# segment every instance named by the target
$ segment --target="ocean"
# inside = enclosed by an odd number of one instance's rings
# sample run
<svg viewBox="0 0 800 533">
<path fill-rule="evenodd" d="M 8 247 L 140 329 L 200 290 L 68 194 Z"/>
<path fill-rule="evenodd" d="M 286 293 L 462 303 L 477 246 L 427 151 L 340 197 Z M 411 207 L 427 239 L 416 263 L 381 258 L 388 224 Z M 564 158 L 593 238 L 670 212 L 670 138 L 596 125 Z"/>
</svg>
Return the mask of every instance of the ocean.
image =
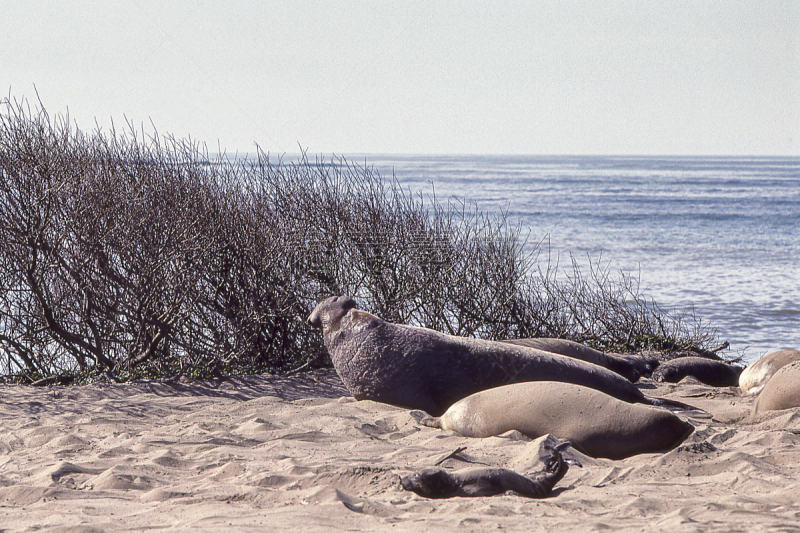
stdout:
<svg viewBox="0 0 800 533">
<path fill-rule="evenodd" d="M 729 355 L 741 355 L 748 363 L 777 348 L 800 348 L 800 158 L 768 157 L 615 157 L 577 156 L 404 156 L 360 155 L 346 157 L 349 161 L 374 167 L 385 178 L 395 177 L 403 188 L 435 195 L 439 202 L 455 199 L 473 202 L 485 213 L 507 212 L 510 226 L 521 225 L 530 250 L 540 244 L 539 261 L 553 261 L 571 270 L 572 257 L 585 269 L 590 262 L 614 273 L 621 271 L 639 278 L 641 292 L 666 310 L 691 310 L 703 323 L 718 329 L 720 340 L 730 342 Z"/>
</svg>

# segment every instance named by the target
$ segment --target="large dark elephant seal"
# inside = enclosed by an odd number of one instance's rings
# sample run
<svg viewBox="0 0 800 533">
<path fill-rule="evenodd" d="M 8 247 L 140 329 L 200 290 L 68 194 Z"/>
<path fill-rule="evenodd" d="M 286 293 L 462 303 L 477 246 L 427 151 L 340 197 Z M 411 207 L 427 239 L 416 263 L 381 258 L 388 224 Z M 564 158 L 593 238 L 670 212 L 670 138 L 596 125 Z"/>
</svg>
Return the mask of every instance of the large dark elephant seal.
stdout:
<svg viewBox="0 0 800 533">
<path fill-rule="evenodd" d="M 456 401 L 478 391 L 514 382 L 548 380 L 569 382 L 597 389 L 627 402 L 653 403 L 636 387 L 623 377 L 605 368 L 579 360 L 535 349 L 484 340 L 458 337 L 423 328 L 389 323 L 369 313 L 355 309 L 356 304 L 351 298 L 338 296 L 322 300 L 307 319 L 312 326 L 322 328 L 324 341 L 336 370 L 351 394 L 358 400 L 367 399 L 414 409 L 422 409 L 433 415 L 441 414 Z"/>
<path fill-rule="evenodd" d="M 800 350 L 788 349 L 782 349 L 770 353 L 762 357 L 747 367 L 742 373 L 739 378 L 739 386 L 743 395 L 756 395 L 760 393 L 769 379 L 782 367 L 794 361 L 800 360 Z"/>
<path fill-rule="evenodd" d="M 481 438 L 498 435 L 514 429 L 533 439 L 549 433 L 562 440 L 570 441 L 575 449 L 593 457 L 620 459 L 643 453 L 666 451 L 678 445 L 693 432 L 693 426 L 667 410 L 624 402 L 596 390 L 575 384 L 549 381 L 512 384 L 478 392 L 455 403 L 440 417 L 421 418 L 420 424 L 454 431 L 464 436 Z"/>
<path fill-rule="evenodd" d="M 754 408 L 755 413 L 800 407 L 800 361 L 795 361 L 781 367 L 765 384 L 756 401 Z"/>
<path fill-rule="evenodd" d="M 676 383 L 688 376 L 692 377 L 707 385 L 718 387 L 738 386 L 739 378 L 743 368 L 722 361 L 701 357 L 680 357 L 661 364 L 651 377 L 655 380 L 663 382 Z"/>
<path fill-rule="evenodd" d="M 649 377 L 659 364 L 656 359 L 617 355 L 605 353 L 576 342 L 563 339 L 547 338 L 528 338 L 524 339 L 503 340 L 500 342 L 533 348 L 578 359 L 607 368 L 625 377 L 632 382 L 638 381 L 640 377 Z"/>
<path fill-rule="evenodd" d="M 550 494 L 556 483 L 562 479 L 568 470 L 570 462 L 579 465 L 576 461 L 563 459 L 562 453 L 571 443 L 565 442 L 550 449 L 551 455 L 546 459 L 544 473 L 534 478 L 525 476 L 504 468 L 479 467 L 464 469 L 451 473 L 439 468 L 426 470 L 400 479 L 403 488 L 428 498 L 447 498 L 457 496 L 473 497 L 478 496 L 490 496 L 511 491 L 530 498 L 543 498 Z"/>
</svg>

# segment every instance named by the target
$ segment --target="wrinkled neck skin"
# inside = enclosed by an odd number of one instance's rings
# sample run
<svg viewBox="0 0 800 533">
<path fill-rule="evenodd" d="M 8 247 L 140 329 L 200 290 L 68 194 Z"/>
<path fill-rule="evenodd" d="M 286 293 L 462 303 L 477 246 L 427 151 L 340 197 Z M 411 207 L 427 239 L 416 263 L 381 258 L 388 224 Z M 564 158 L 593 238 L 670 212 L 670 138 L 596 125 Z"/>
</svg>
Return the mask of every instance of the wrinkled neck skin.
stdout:
<svg viewBox="0 0 800 533">
<path fill-rule="evenodd" d="M 364 343 L 369 336 L 382 321 L 369 313 L 355 309 L 350 309 L 347 313 L 336 320 L 329 323 L 323 322 L 323 340 L 336 370 L 347 388 L 356 399 L 360 400 L 372 397 L 371 387 L 376 383 L 382 382 L 369 376 L 378 371 L 373 364 L 369 364 L 369 357 L 366 361 L 361 354 Z M 381 371 L 387 381 L 391 379 L 391 372 L 387 369 Z M 375 360 L 380 356 L 373 354 Z"/>
<path fill-rule="evenodd" d="M 343 316 L 339 318 L 323 317 L 323 340 L 330 353 L 347 342 L 353 337 L 357 336 L 369 327 L 369 319 L 379 320 L 374 315 L 357 309 L 351 309 Z"/>
</svg>

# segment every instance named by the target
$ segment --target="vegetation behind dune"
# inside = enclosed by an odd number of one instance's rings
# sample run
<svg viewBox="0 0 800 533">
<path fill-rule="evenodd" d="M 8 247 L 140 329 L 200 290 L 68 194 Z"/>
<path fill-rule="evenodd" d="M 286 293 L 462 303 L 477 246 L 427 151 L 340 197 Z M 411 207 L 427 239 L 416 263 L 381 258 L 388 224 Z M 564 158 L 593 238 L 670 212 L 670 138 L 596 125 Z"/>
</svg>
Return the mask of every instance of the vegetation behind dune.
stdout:
<svg viewBox="0 0 800 533">
<path fill-rule="evenodd" d="M 51 117 L 41 106 L 6 99 L 0 129 L 0 374 L 19 381 L 91 379 L 102 374 L 117 379 L 172 376 L 179 372 L 199 376 L 288 371 L 328 363 L 319 332 L 308 327 L 304 320 L 319 299 L 338 294 L 355 296 L 361 307 L 390 321 L 418 325 L 456 335 L 486 338 L 560 337 L 584 342 L 601 349 L 628 352 L 646 349 L 707 351 L 717 342 L 716 333 L 693 316 L 664 310 L 640 294 L 636 279 L 598 267 L 584 273 L 576 265 L 567 273 L 527 250 L 520 228 L 510 227 L 505 215 L 489 216 L 466 202 L 441 201 L 405 190 L 369 167 L 337 158 L 284 162 L 260 151 L 255 158 L 210 157 L 205 147 L 192 140 L 139 132 L 130 123 L 123 132 L 81 131 L 64 116 Z"/>
</svg>

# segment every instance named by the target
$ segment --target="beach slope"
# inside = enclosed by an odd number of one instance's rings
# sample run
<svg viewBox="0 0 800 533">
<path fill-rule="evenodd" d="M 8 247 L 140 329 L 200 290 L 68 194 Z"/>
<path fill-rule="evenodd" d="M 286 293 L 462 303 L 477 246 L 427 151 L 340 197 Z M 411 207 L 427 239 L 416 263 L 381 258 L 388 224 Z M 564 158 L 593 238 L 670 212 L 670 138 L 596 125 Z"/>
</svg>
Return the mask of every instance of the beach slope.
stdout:
<svg viewBox="0 0 800 533">
<path fill-rule="evenodd" d="M 621 531 L 800 531 L 800 409 L 772 412 L 750 419 L 754 398 L 740 396 L 735 388 L 713 388 L 689 379 L 673 385 L 644 380 L 639 386 L 647 396 L 663 396 L 706 409 L 708 416 L 696 411 L 682 416 L 697 428 L 681 446 L 665 454 L 643 454 L 619 461 L 590 458 L 571 451 L 584 467 L 572 466 L 548 499 L 530 499 L 511 494 L 489 497 L 428 500 L 402 489 L 399 477 L 427 468 L 462 446 L 467 449 L 440 464 L 450 470 L 485 464 L 530 473 L 540 470 L 539 444 L 513 432 L 499 437 L 472 439 L 419 425 L 408 410 L 368 401 L 354 401 L 332 369 L 289 377 L 255 376 L 218 381 L 182 380 L 175 384 L 139 383 L 43 388 L 0 385 L 0 530 L 5 531 L 284 531 L 389 530 L 466 531 L 593 531 L 609 528 Z"/>
</svg>

